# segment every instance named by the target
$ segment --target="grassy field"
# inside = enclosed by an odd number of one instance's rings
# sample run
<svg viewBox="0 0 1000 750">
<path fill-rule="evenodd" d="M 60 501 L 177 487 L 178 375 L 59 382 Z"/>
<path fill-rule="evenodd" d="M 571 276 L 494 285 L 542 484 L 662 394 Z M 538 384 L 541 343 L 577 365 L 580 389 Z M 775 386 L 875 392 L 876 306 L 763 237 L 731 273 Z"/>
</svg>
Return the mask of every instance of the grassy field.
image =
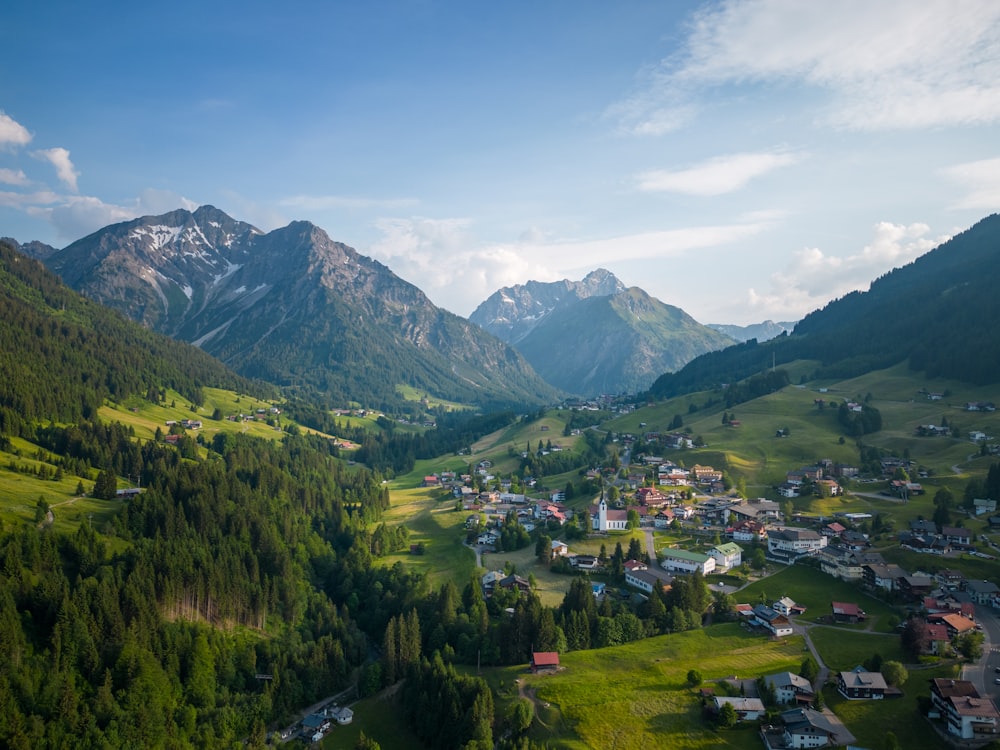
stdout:
<svg viewBox="0 0 1000 750">
<path fill-rule="evenodd" d="M 524 675 L 523 680 L 527 688 L 536 690 L 539 703 L 538 718 L 532 732 L 533 739 L 554 748 L 692 748 L 757 748 L 761 742 L 755 731 L 740 730 L 718 732 L 703 722 L 697 694 L 685 684 L 687 672 L 696 667 L 708 682 L 735 674 L 745 678 L 800 667 L 803 643 L 799 637 L 776 641 L 748 634 L 734 623 L 667 636 L 661 636 L 613 648 L 568 653 L 561 656 L 563 670 L 554 675 Z"/>
<path fill-rule="evenodd" d="M 806 611 L 796 619 L 817 622 L 832 614 L 831 601 L 857 603 L 868 615 L 867 623 L 850 627 L 859 630 L 864 629 L 887 633 L 892 631 L 896 623 L 893 618 L 901 619 L 904 613 L 891 607 L 865 592 L 857 585 L 830 576 L 815 568 L 803 565 L 794 565 L 780 569 L 773 575 L 749 585 L 733 595 L 738 601 L 753 604 L 763 601 L 770 603 L 784 596 L 792 598 L 796 603 L 806 607 Z"/>
<path fill-rule="evenodd" d="M 421 743 L 403 720 L 401 711 L 394 698 L 380 694 L 362 700 L 350 706 L 355 713 L 352 723 L 346 726 L 335 726 L 317 747 L 327 750 L 354 748 L 362 732 L 369 738 L 379 743 L 383 750 L 404 750 L 421 747 Z"/>
<path fill-rule="evenodd" d="M 870 659 L 874 654 L 879 654 L 884 661 L 894 660 L 905 663 L 908 659 L 902 648 L 899 636 L 895 634 L 855 631 L 839 627 L 815 626 L 809 629 L 810 638 L 827 666 L 833 673 L 850 670 Z"/>
<path fill-rule="evenodd" d="M 390 525 L 404 525 L 410 530 L 410 544 L 424 543 L 424 555 L 413 555 L 406 550 L 380 559 L 381 564 L 390 566 L 398 562 L 427 574 L 431 585 L 439 585 L 446 580 L 452 580 L 460 592 L 476 570 L 474 552 L 462 544 L 465 538 L 464 521 L 468 514 L 455 509 L 454 498 L 440 499 L 440 490 L 420 488 L 390 490 L 391 507 L 384 516 L 384 521 Z"/>
</svg>

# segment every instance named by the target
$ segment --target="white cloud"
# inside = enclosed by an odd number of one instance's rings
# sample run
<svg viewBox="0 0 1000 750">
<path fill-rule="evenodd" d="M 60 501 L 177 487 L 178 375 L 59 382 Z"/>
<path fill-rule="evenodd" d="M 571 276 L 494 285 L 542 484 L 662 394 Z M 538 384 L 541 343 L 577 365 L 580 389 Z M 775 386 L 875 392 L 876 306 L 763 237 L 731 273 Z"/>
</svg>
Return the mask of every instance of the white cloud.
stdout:
<svg viewBox="0 0 1000 750">
<path fill-rule="evenodd" d="M 799 160 L 799 156 L 787 152 L 776 151 L 772 152 L 742 153 L 716 157 L 689 168 L 680 170 L 652 170 L 638 175 L 638 189 L 647 192 L 673 192 L 699 196 L 714 196 L 732 192 L 743 188 L 753 179 L 776 169 L 793 164 Z"/>
<path fill-rule="evenodd" d="M 44 149 L 31 152 L 35 157 L 48 162 L 54 166 L 56 170 L 58 178 L 69 188 L 76 193 L 77 189 L 77 181 L 79 173 L 75 168 L 70 158 L 70 153 L 67 149 L 59 147 Z"/>
<path fill-rule="evenodd" d="M 27 144 L 32 140 L 32 136 L 29 131 L 13 119 L 0 110 L 0 148 L 11 146 L 23 146 Z"/>
<path fill-rule="evenodd" d="M 929 127 L 952 124 L 978 124 L 1000 122 L 1000 5 L 992 0 L 880 0 L 845 0 L 835 3 L 801 2 L 797 0 L 728 0 L 694 15 L 685 47 L 678 54 L 663 61 L 655 74 L 647 75 L 644 86 L 620 108 L 627 126 L 637 132 L 649 127 L 655 131 L 665 105 L 673 111 L 678 100 L 690 102 L 711 93 L 724 93 L 726 84 L 773 84 L 776 97 L 788 95 L 787 84 L 801 84 L 830 95 L 824 119 L 841 128 L 868 130 Z"/>
<path fill-rule="evenodd" d="M 648 232 L 593 240 L 557 239 L 535 226 L 526 230 L 515 243 L 484 243 L 472 234 L 472 223 L 466 219 L 433 220 L 425 218 L 383 219 L 376 225 L 384 236 L 363 251 L 384 263 L 396 273 L 425 291 L 440 306 L 466 316 L 498 288 L 532 280 L 547 281 L 580 276 L 597 268 L 638 260 L 663 260 L 682 257 L 688 252 L 732 244 L 760 233 L 773 226 L 779 214 L 760 214 L 753 219 L 729 225 L 707 226 Z"/>
<path fill-rule="evenodd" d="M 17 170 L 5 168 L 0 168 L 0 183 L 9 185 L 22 186 L 28 184 L 28 180 L 25 174 L 22 170 Z"/>
<path fill-rule="evenodd" d="M 984 209 L 995 212 L 1000 210 L 1000 158 L 993 158 L 960 164 L 943 170 L 942 173 L 949 179 L 959 184 L 967 193 L 950 207 L 954 209 Z"/>
<path fill-rule="evenodd" d="M 922 223 L 903 225 L 881 222 L 875 225 L 873 240 L 856 254 L 844 256 L 828 255 L 818 248 L 805 248 L 793 254 L 791 262 L 782 270 L 771 275 L 769 291 L 759 292 L 755 288 L 748 289 L 746 301 L 759 319 L 797 319 L 825 305 L 829 300 L 840 297 L 852 291 L 867 289 L 872 280 L 895 268 L 906 264 L 948 240 L 949 236 L 928 236 L 931 228 Z"/>
</svg>

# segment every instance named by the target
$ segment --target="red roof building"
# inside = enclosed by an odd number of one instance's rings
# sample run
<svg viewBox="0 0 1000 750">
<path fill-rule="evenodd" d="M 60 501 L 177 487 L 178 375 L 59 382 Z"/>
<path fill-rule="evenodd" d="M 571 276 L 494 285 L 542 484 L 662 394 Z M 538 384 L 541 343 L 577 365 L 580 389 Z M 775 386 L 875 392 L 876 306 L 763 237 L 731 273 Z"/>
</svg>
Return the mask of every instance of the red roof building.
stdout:
<svg viewBox="0 0 1000 750">
<path fill-rule="evenodd" d="M 530 669 L 534 673 L 541 671 L 553 671 L 559 668 L 559 654 L 556 652 L 532 652 Z"/>
</svg>

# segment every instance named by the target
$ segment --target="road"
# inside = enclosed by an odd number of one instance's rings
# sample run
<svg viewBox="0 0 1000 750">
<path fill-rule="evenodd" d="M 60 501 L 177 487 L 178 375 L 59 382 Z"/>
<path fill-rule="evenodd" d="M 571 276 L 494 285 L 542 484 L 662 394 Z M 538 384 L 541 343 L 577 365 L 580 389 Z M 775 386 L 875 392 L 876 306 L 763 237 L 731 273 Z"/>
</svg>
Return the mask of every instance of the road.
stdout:
<svg viewBox="0 0 1000 750">
<path fill-rule="evenodd" d="M 1000 676 L 1000 623 L 995 612 L 990 608 L 977 604 L 976 613 L 977 621 L 982 624 L 984 638 L 982 658 L 977 663 L 964 665 L 961 672 L 961 677 L 974 683 L 981 696 L 988 696 L 996 702 L 1000 699 L 1000 685 L 995 682 Z"/>
</svg>

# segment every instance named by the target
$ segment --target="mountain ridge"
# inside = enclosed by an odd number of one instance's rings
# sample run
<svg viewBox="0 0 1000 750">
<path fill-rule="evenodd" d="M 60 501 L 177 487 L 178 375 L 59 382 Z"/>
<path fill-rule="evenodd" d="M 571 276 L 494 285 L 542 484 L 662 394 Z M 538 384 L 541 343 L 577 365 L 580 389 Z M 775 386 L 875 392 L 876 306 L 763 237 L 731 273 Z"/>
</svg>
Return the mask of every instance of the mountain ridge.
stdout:
<svg viewBox="0 0 1000 750">
<path fill-rule="evenodd" d="M 381 408 L 403 405 L 396 388 L 406 384 L 437 398 L 489 408 L 550 402 L 558 397 L 557 391 L 540 379 L 514 349 L 465 320 L 434 306 L 422 291 L 394 275 L 386 266 L 333 239 L 311 222 L 299 221 L 266 233 L 209 205 L 191 212 L 183 209 L 112 225 L 75 242 L 50 256 L 46 263 L 72 287 L 150 327 L 199 346 L 247 376 L 327 394 L 339 403 L 353 399 Z"/>
</svg>

